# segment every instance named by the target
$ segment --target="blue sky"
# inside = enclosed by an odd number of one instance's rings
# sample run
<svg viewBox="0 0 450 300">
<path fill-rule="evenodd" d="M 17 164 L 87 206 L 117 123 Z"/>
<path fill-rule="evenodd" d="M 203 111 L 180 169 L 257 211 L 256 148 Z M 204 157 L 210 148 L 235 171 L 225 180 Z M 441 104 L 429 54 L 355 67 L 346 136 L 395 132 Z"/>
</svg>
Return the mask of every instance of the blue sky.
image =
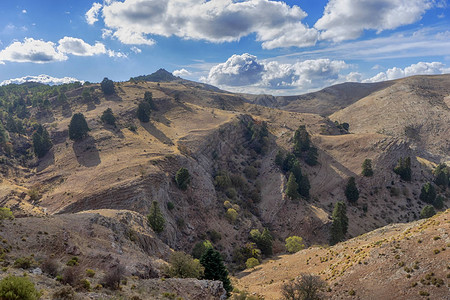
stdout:
<svg viewBox="0 0 450 300">
<path fill-rule="evenodd" d="M 450 9 L 446 0 L 302 0 L 284 1 L 262 0 L 103 0 L 99 1 L 39 0 L 1 1 L 0 20 L 0 81 L 44 74 L 47 82 L 65 82 L 75 79 L 99 82 L 104 76 L 119 82 L 134 76 L 152 73 L 162 67 L 184 78 L 209 83 L 231 91 L 283 95 L 303 93 L 346 81 L 369 82 L 393 79 L 419 74 L 433 74 L 450 73 Z"/>
</svg>

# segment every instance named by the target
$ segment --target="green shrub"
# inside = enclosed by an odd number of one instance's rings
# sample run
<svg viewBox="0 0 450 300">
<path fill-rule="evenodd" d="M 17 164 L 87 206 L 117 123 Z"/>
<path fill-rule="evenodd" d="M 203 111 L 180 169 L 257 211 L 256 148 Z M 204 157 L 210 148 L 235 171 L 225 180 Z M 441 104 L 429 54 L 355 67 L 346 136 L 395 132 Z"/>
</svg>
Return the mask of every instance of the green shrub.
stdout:
<svg viewBox="0 0 450 300">
<path fill-rule="evenodd" d="M 14 217 L 10 209 L 5 207 L 0 207 L 0 220 L 11 219 L 9 220 L 14 219 Z"/>
<path fill-rule="evenodd" d="M 184 278 L 195 278 L 199 279 L 203 276 L 204 270 L 203 266 L 200 263 L 198 259 L 194 259 L 189 255 L 182 252 L 173 252 L 171 256 L 169 261 L 170 265 L 166 271 L 166 272 L 169 277 Z"/>
<path fill-rule="evenodd" d="M 421 210 L 420 215 L 420 217 L 423 218 L 429 218 L 435 215 L 436 213 L 436 212 L 433 206 L 429 205 L 427 205 Z"/>
<path fill-rule="evenodd" d="M 167 205 L 168 210 L 173 210 L 175 207 L 174 203 L 172 202 L 168 202 Z"/>
<path fill-rule="evenodd" d="M 200 259 L 201 257 L 209 248 L 214 248 L 209 240 L 206 240 L 201 242 L 196 243 L 192 251 L 192 256 L 197 259 Z"/>
<path fill-rule="evenodd" d="M 66 264 L 68 266 L 78 266 L 79 264 L 79 258 L 76 256 L 72 257 Z"/>
<path fill-rule="evenodd" d="M 245 263 L 246 267 L 249 269 L 253 268 L 260 264 L 259 260 L 253 257 L 250 258 L 249 257 Z"/>
<path fill-rule="evenodd" d="M 362 165 L 362 175 L 366 177 L 369 177 L 373 176 L 372 162 L 373 161 L 369 159 L 365 159 Z"/>
<path fill-rule="evenodd" d="M 287 238 L 286 238 L 285 242 L 286 242 L 285 246 L 288 252 L 291 253 L 295 253 L 305 248 L 305 245 L 303 244 L 303 240 L 301 237 L 297 236 L 291 236 Z"/>
<path fill-rule="evenodd" d="M 236 222 L 236 221 L 238 217 L 238 212 L 233 208 L 229 208 L 226 213 L 226 218 L 232 223 Z"/>
<path fill-rule="evenodd" d="M 435 189 L 432 183 L 430 182 L 423 184 L 419 198 L 424 202 L 431 204 L 434 204 L 435 199 L 437 194 Z"/>
<path fill-rule="evenodd" d="M 186 190 L 190 182 L 191 178 L 191 177 L 188 170 L 187 169 L 182 167 L 177 172 L 175 176 L 175 181 L 178 187 L 182 190 Z"/>
<path fill-rule="evenodd" d="M 34 285 L 29 279 L 24 277 L 8 276 L 0 281 L 0 299 L 5 300 L 34 300 L 40 298 L 40 294 L 36 289 Z"/>
<path fill-rule="evenodd" d="M 92 269 L 86 269 L 85 273 L 86 275 L 87 276 L 91 278 L 95 276 L 96 272 Z"/>
<path fill-rule="evenodd" d="M 159 208 L 159 205 L 157 201 L 153 201 L 150 210 L 149 214 L 147 216 L 149 226 L 158 234 L 162 232 L 164 230 L 165 224 L 165 220 Z"/>
<path fill-rule="evenodd" d="M 232 183 L 230 177 L 226 174 L 221 174 L 214 177 L 214 184 L 217 189 L 224 191 L 232 186 Z"/>
<path fill-rule="evenodd" d="M 267 228 L 264 228 L 263 232 L 261 233 L 258 229 L 254 229 L 250 231 L 250 239 L 254 242 L 256 243 L 257 247 L 261 250 L 262 254 L 266 255 L 267 256 L 272 255 L 273 238 Z"/>
<path fill-rule="evenodd" d="M 31 257 L 20 257 L 22 258 L 17 258 L 14 263 L 14 267 L 18 268 L 27 269 L 31 268 L 34 264 L 35 263 L 33 258 Z"/>
<path fill-rule="evenodd" d="M 226 196 L 231 199 L 233 199 L 237 197 L 237 193 L 236 189 L 235 189 L 231 187 L 229 188 L 225 191 Z"/>
</svg>

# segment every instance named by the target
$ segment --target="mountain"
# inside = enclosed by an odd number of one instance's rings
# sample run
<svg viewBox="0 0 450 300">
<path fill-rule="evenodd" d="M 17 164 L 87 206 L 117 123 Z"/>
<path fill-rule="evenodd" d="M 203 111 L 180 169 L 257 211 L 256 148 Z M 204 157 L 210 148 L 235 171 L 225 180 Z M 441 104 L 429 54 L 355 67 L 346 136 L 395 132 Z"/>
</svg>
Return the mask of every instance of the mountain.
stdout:
<svg viewBox="0 0 450 300">
<path fill-rule="evenodd" d="M 315 108 L 314 112 L 303 113 L 249 103 L 250 96 L 231 93 L 179 78 L 174 79 L 163 69 L 151 80 L 133 80 L 114 84 L 116 93 L 105 96 L 99 84 L 73 84 L 58 86 L 6 86 L 0 87 L 1 107 L 0 148 L 0 206 L 11 208 L 18 221 L 8 221 L 7 241 L 15 250 L 4 258 L 7 263 L 14 264 L 15 259 L 37 253 L 35 267 L 54 254 L 61 268 L 74 256 L 98 273 L 92 281 L 97 284 L 103 276 L 120 263 L 127 266 L 125 274 L 132 283 L 124 289 L 123 297 L 143 297 L 144 290 L 130 288 L 150 284 L 148 277 L 162 277 L 173 250 L 191 253 L 197 244 L 207 240 L 221 253 L 230 271 L 239 277 L 245 261 L 241 255 L 251 241 L 250 231 L 267 228 L 273 237 L 273 255 L 284 255 L 284 240 L 291 235 L 301 236 L 307 246 L 327 244 L 330 238 L 331 216 L 336 201 L 347 202 L 348 230 L 346 240 L 395 223 L 416 222 L 426 204 L 419 199 L 423 183 L 434 180 L 435 165 L 448 160 L 448 152 L 438 150 L 439 141 L 447 142 L 447 137 L 425 135 L 448 132 L 448 110 L 443 108 L 450 93 L 448 86 L 449 75 L 416 77 L 372 85 L 343 84 L 316 93 L 305 110 Z M 303 179 L 308 177 L 310 198 L 291 200 L 285 194 L 289 173 L 275 163 L 279 152 L 286 156 L 294 151 L 294 134 L 303 124 L 317 153 L 317 164 L 310 163 L 315 151 L 297 153 Z M 220 283 L 180 279 L 157 289 L 159 279 L 152 279 L 153 296 L 163 298 L 164 291 L 195 300 L 194 294 L 213 299 L 224 292 Z M 53 146 L 44 157 L 33 156 L 33 134 L 38 128 L 37 122 L 48 130 Z M 82 112 L 90 129 L 84 139 L 75 142 L 69 139 L 68 129 L 72 116 Z M 147 216 L 155 200 L 166 223 L 164 230 L 158 235 L 147 225 Z M 416 118 L 424 128 L 419 140 L 405 134 L 403 117 L 418 114 L 425 119 Z M 140 122 L 135 115 L 147 92 L 151 93 L 153 106 L 148 123 Z M 393 171 L 400 158 L 411 157 L 412 181 L 406 181 Z M 355 177 L 360 196 L 355 204 L 348 203 L 344 191 L 349 177 Z M 181 168 L 188 169 L 190 179 L 186 190 L 180 189 L 176 177 Z M 45 289 L 53 291 L 63 287 L 51 278 L 40 274 L 35 280 L 45 279 Z M 374 172 L 372 177 L 361 176 L 362 163 L 371 158 Z M 102 114 L 110 108 L 116 119 L 116 126 L 104 124 Z M 437 193 L 445 199 L 449 197 L 447 190 L 436 186 Z M 256 290 L 248 281 L 237 281 L 238 286 Z M 318 111 L 328 103 L 330 107 L 326 114 Z M 49 236 L 56 242 L 46 251 Z M 441 210 L 448 208 L 448 201 L 444 201 Z M 109 290 L 100 288 L 99 293 L 108 294 Z M 301 109 L 301 100 L 292 100 Z M 189 293 L 189 284 L 198 287 Z M 365 276 L 369 277 L 373 270 L 368 268 Z M 383 119 L 380 110 L 390 117 Z"/>
</svg>

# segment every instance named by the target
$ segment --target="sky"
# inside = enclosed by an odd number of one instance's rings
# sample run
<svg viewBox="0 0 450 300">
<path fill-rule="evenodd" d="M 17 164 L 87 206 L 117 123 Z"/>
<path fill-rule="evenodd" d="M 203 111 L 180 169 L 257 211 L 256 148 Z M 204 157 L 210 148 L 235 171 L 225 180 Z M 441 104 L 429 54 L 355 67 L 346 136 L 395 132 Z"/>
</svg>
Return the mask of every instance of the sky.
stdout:
<svg viewBox="0 0 450 300">
<path fill-rule="evenodd" d="M 64 0 L 1 0 L 0 6 L 0 84 L 19 83 L 30 80 L 56 84 L 77 80 L 99 82 L 105 77 L 117 81 L 125 81 L 134 76 L 150 74 L 161 68 L 183 78 L 206 83 L 234 92 L 263 93 L 277 95 L 291 95 L 309 92 L 343 82 L 374 82 L 421 74 L 437 74 L 450 73 L 450 6 L 447 0 L 292 0 L 288 1 L 260 0 Z"/>
</svg>

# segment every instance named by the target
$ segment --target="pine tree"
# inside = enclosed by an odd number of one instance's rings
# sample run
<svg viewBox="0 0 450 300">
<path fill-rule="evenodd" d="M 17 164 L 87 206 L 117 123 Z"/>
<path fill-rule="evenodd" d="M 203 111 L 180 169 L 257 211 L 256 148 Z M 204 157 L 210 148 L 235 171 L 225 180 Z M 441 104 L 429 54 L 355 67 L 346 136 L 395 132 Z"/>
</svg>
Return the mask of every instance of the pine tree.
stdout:
<svg viewBox="0 0 450 300">
<path fill-rule="evenodd" d="M 75 141 L 79 141 L 86 137 L 89 130 L 89 128 L 85 118 L 83 114 L 81 113 L 77 113 L 75 114 L 74 114 L 69 125 L 69 137 L 70 139 Z"/>
<path fill-rule="evenodd" d="M 42 125 L 38 125 L 38 127 L 36 131 L 32 134 L 33 147 L 35 154 L 40 158 L 44 156 L 51 149 L 52 145 L 52 143 L 48 132 Z"/>
<path fill-rule="evenodd" d="M 298 185 L 296 181 L 295 175 L 291 172 L 288 180 L 286 190 L 285 192 L 288 197 L 292 200 L 295 200 L 299 198 L 298 187 Z"/>
<path fill-rule="evenodd" d="M 105 77 L 102 81 L 101 84 L 101 88 L 104 94 L 106 95 L 110 95 L 115 93 L 115 91 L 114 82 Z"/>
<path fill-rule="evenodd" d="M 305 161 L 308 165 L 313 166 L 314 166 L 318 164 L 318 152 L 316 147 L 311 146 L 308 150 L 307 155 L 305 159 Z"/>
<path fill-rule="evenodd" d="M 153 101 L 153 97 L 152 92 L 148 91 L 147 90 L 144 94 L 144 101 L 148 103 L 150 106 L 151 110 L 156 110 L 156 106 L 154 102 Z"/>
<path fill-rule="evenodd" d="M 222 258 L 219 252 L 213 249 L 214 248 L 209 248 L 202 256 L 200 259 L 200 263 L 204 268 L 204 279 L 213 280 L 219 280 L 223 282 L 223 286 L 228 295 L 232 291 L 232 287 L 231 282 L 228 275 L 228 271 L 225 266 Z"/>
<path fill-rule="evenodd" d="M 435 178 L 434 180 L 435 184 L 443 188 L 443 189 L 447 189 L 445 188 L 450 185 L 450 170 L 445 163 L 442 163 L 437 166 L 433 173 L 434 173 Z"/>
<path fill-rule="evenodd" d="M 305 173 L 301 178 L 299 183 L 298 184 L 298 191 L 300 195 L 301 196 L 306 199 L 309 199 L 310 195 L 310 183 L 307 175 Z"/>
<path fill-rule="evenodd" d="M 401 179 L 407 181 L 411 181 L 412 176 L 411 165 L 411 158 L 409 157 L 405 157 L 407 158 L 400 158 L 398 162 L 398 163 L 394 169 L 394 172 L 399 175 L 400 175 Z"/>
<path fill-rule="evenodd" d="M 431 204 L 434 204 L 436 197 L 436 191 L 432 183 L 430 182 L 423 184 L 419 198 L 421 200 L 424 202 Z"/>
<path fill-rule="evenodd" d="M 142 103 L 139 103 L 137 111 L 137 118 L 142 122 L 146 123 L 150 121 L 150 119 L 151 107 L 149 103 L 145 102 L 140 102 Z"/>
<path fill-rule="evenodd" d="M 116 119 L 113 113 L 111 108 L 107 108 L 103 113 L 101 117 L 102 122 L 107 123 L 105 124 L 111 125 L 115 127 L 116 127 Z"/>
<path fill-rule="evenodd" d="M 366 177 L 369 177 L 373 176 L 372 162 L 373 161 L 369 159 L 365 159 L 362 165 L 362 175 Z"/>
<path fill-rule="evenodd" d="M 273 243 L 273 238 L 268 229 L 266 228 L 265 228 L 262 233 L 257 229 L 254 229 L 250 231 L 250 239 L 254 242 L 256 243 L 257 247 L 261 250 L 262 254 L 266 255 L 267 256 L 272 255 L 273 251 L 272 249 Z"/>
<path fill-rule="evenodd" d="M 191 177 L 190 179 L 190 175 L 189 172 L 185 167 L 184 169 L 183 167 L 179 169 L 176 174 L 175 179 L 177 186 L 182 190 L 186 190 L 188 185 L 189 185 Z"/>
<path fill-rule="evenodd" d="M 333 222 L 331 226 L 330 235 L 330 243 L 333 245 L 343 240 L 348 229 L 348 218 L 346 214 L 346 206 L 344 202 L 337 202 L 335 205 L 332 215 L 332 218 Z"/>
<path fill-rule="evenodd" d="M 280 150 L 279 150 L 276 155 L 275 160 L 275 164 L 281 168 L 282 168 L 283 163 L 284 159 L 284 155 L 282 151 Z"/>
<path fill-rule="evenodd" d="M 354 203 L 358 200 L 359 196 L 359 192 L 356 185 L 355 179 L 354 177 L 350 177 L 347 183 L 345 190 L 345 194 L 347 199 L 350 203 Z"/>
<path fill-rule="evenodd" d="M 302 153 L 303 152 L 309 150 L 311 143 L 309 134 L 306 129 L 305 125 L 300 125 L 298 129 L 295 131 L 294 136 L 294 148 L 293 152 L 295 156 L 300 157 Z"/>
<path fill-rule="evenodd" d="M 147 216 L 149 226 L 158 234 L 162 232 L 164 230 L 165 224 L 165 220 L 160 210 L 159 205 L 157 201 L 153 201 L 150 210 L 149 214 Z"/>
</svg>

